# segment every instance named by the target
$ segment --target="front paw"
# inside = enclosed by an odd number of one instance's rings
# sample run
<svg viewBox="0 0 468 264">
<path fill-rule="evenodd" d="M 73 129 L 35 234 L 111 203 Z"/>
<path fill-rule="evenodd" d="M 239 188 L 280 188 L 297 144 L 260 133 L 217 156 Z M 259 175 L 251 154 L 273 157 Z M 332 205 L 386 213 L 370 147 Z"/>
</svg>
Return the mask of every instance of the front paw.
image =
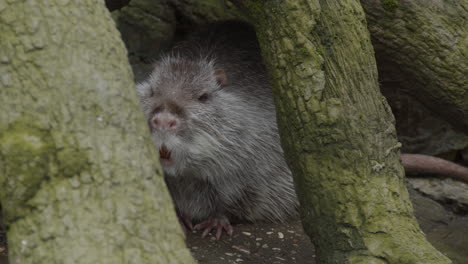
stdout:
<svg viewBox="0 0 468 264">
<path fill-rule="evenodd" d="M 223 228 L 229 236 L 231 236 L 233 232 L 233 228 L 230 223 L 228 218 L 225 216 L 217 216 L 215 217 L 210 217 L 206 220 L 194 226 L 193 229 L 198 230 L 203 230 L 202 237 L 204 237 L 209 234 L 212 230 L 216 230 L 216 235 L 215 233 L 216 240 L 219 240 L 222 234 Z"/>
</svg>

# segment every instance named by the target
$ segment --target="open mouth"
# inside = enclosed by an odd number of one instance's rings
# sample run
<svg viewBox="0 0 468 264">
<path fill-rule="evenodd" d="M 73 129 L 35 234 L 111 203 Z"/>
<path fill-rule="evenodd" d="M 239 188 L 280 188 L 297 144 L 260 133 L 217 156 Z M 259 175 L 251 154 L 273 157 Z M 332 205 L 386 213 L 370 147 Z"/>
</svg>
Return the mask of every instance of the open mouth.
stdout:
<svg viewBox="0 0 468 264">
<path fill-rule="evenodd" d="M 160 161 L 162 165 L 171 165 L 173 162 L 171 158 L 171 151 L 164 145 L 162 145 L 159 149 L 159 151 Z"/>
</svg>

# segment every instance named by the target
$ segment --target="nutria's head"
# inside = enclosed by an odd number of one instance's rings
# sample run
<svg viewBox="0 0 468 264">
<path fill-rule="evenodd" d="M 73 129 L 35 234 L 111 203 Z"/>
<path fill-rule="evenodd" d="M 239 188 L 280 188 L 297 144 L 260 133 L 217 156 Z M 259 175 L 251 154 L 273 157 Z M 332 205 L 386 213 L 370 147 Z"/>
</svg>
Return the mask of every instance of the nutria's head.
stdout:
<svg viewBox="0 0 468 264">
<path fill-rule="evenodd" d="M 162 59 L 156 63 L 153 71 L 149 78 L 137 86 L 140 101 L 154 141 L 159 151 L 161 164 L 167 174 L 177 176 L 187 169 L 194 169 L 205 162 L 209 162 L 218 151 L 222 151 L 222 144 L 219 140 L 222 136 L 226 121 L 223 107 L 225 101 L 229 101 L 232 95 L 224 90 L 228 85 L 226 74 L 224 70 L 216 68 L 214 62 L 202 59 L 192 60 L 170 56 Z"/>
</svg>

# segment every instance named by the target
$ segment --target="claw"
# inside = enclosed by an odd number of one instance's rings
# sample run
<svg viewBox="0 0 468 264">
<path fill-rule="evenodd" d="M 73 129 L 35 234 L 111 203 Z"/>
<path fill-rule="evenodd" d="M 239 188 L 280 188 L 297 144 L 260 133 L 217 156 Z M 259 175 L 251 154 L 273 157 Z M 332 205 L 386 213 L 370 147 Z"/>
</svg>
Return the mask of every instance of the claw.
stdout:
<svg viewBox="0 0 468 264">
<path fill-rule="evenodd" d="M 220 217 L 211 217 L 204 221 L 198 224 L 193 227 L 194 230 L 203 230 L 202 237 L 203 238 L 207 236 L 213 229 L 217 232 L 215 234 L 216 240 L 219 240 L 222 234 L 223 230 L 224 229 L 226 233 L 230 236 L 233 234 L 233 228 L 230 223 L 226 216 L 222 216 Z"/>
</svg>

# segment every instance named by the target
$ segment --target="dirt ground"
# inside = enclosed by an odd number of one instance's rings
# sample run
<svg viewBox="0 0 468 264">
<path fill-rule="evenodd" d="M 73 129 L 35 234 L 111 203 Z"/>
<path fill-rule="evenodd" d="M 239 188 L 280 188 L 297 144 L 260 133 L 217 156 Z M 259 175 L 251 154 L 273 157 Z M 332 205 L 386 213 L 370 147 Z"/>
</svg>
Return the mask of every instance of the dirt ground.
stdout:
<svg viewBox="0 0 468 264">
<path fill-rule="evenodd" d="M 187 245 L 192 252 L 193 256 L 198 260 L 200 264 L 230 263 L 255 264 L 279 264 L 283 263 L 296 264 L 315 264 L 315 256 L 313 247 L 309 239 L 304 233 L 299 221 L 286 224 L 277 224 L 263 223 L 255 225 L 253 224 L 242 224 L 234 226 L 234 234 L 230 237 L 224 233 L 219 241 L 216 241 L 213 236 L 201 238 L 201 232 L 195 232 L 187 234 Z"/>
<path fill-rule="evenodd" d="M 283 263 L 294 264 L 316 264 L 314 249 L 309 239 L 304 233 L 299 220 L 286 224 L 274 224 L 266 223 L 235 225 L 233 237 L 229 237 L 224 234 L 220 241 L 216 241 L 213 236 L 201 238 L 201 232 L 187 233 L 187 245 L 199 264 L 229 263 L 256 264 L 279 264 Z M 450 258 L 454 264 L 468 264 L 468 216 L 455 215 L 440 204 L 410 189 L 410 194 L 414 207 L 416 216 L 422 229 L 426 234 L 429 241 L 439 250 Z"/>
<path fill-rule="evenodd" d="M 193 255 L 199 264 L 214 264 L 227 263 L 232 264 L 236 263 L 249 264 L 280 264 L 284 263 L 293 264 L 315 264 L 315 256 L 313 246 L 309 240 L 304 234 L 299 221 L 284 225 L 267 224 L 255 225 L 238 225 L 234 226 L 235 232 L 232 237 L 222 237 L 220 241 L 216 241 L 213 237 L 209 237 L 202 239 L 200 233 L 192 233 L 187 235 L 187 244 Z M 420 225 L 425 225 L 423 229 L 429 229 L 426 233 L 429 241 L 439 250 L 450 258 L 454 264 L 468 264 L 468 217 L 455 217 L 448 222 L 430 223 L 429 226 L 422 223 Z"/>
</svg>

